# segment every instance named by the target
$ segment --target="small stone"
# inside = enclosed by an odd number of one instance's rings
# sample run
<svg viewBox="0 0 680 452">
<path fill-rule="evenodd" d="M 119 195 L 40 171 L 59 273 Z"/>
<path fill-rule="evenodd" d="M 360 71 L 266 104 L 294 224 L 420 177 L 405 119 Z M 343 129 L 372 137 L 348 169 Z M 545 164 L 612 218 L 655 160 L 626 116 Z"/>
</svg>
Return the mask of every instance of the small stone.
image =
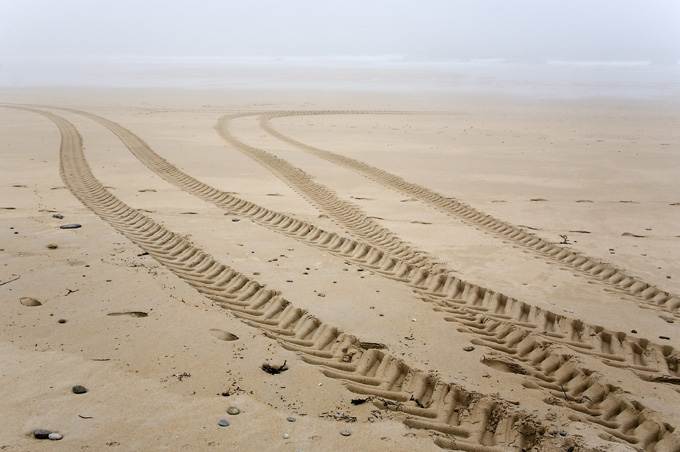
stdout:
<svg viewBox="0 0 680 452">
<path fill-rule="evenodd" d="M 564 437 L 568 435 L 567 434 L 565 431 L 560 430 L 556 430 L 552 433 L 555 434 L 557 434 Z"/>
<path fill-rule="evenodd" d="M 294 422 L 297 420 L 293 417 L 287 417 L 287 421 L 290 422 Z"/>
<path fill-rule="evenodd" d="M 468 346 L 463 348 L 464 351 L 469 352 L 473 351 L 475 348 L 471 346 Z"/>
<path fill-rule="evenodd" d="M 58 247 L 58 245 L 53 243 L 51 243 L 47 245 L 47 248 L 50 249 L 57 249 Z"/>
<path fill-rule="evenodd" d="M 670 337 L 666 336 L 659 336 L 660 339 L 669 340 L 670 340 Z"/>
<path fill-rule="evenodd" d="M 47 439 L 52 432 L 49 431 L 44 429 L 38 429 L 33 432 L 33 436 L 37 439 Z"/>
<path fill-rule="evenodd" d="M 48 435 L 48 439 L 53 440 L 61 440 L 63 437 L 64 436 L 59 433 L 51 433 Z"/>
<path fill-rule="evenodd" d="M 53 214 L 52 217 L 58 219 L 63 219 L 63 216 L 64 215 L 56 213 L 58 214 Z"/>
<path fill-rule="evenodd" d="M 83 227 L 79 224 L 66 224 L 68 225 L 64 225 L 60 226 L 60 229 L 75 229 Z"/>
<path fill-rule="evenodd" d="M 218 423 L 220 426 L 224 427 L 229 426 L 229 422 L 228 421 L 224 419 L 220 419 Z"/>
<path fill-rule="evenodd" d="M 261 274 L 260 272 L 255 272 L 252 274 L 257 276 Z"/>
<path fill-rule="evenodd" d="M 348 430 L 345 429 L 340 432 L 342 436 L 350 436 L 351 434 L 352 433 Z"/>
<path fill-rule="evenodd" d="M 72 389 L 73 393 L 78 394 L 83 394 L 89 391 L 83 386 L 79 385 L 75 385 Z"/>
<path fill-rule="evenodd" d="M 63 324 L 67 322 L 66 319 L 62 318 L 61 317 L 58 321 L 58 323 Z"/>
<path fill-rule="evenodd" d="M 284 435 L 283 433 L 283 438 L 285 439 L 289 439 L 290 437 L 291 436 L 287 433 L 285 433 Z"/>
<path fill-rule="evenodd" d="M 227 409 L 227 413 L 230 415 L 237 415 L 240 413 L 240 409 L 239 409 L 236 407 L 230 407 Z"/>
<path fill-rule="evenodd" d="M 632 332 L 630 333 L 637 334 L 637 330 L 634 329 L 630 331 Z"/>
<path fill-rule="evenodd" d="M 237 218 L 233 218 L 232 221 L 233 222 L 238 222 L 241 220 Z"/>
</svg>

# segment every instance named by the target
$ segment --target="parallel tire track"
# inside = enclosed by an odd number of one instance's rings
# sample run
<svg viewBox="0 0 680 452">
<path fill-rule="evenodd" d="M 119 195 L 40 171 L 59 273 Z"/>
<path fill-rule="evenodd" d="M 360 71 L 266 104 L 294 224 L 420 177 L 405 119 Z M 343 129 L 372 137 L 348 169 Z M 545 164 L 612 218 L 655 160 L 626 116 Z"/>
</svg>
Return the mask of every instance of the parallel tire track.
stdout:
<svg viewBox="0 0 680 452">
<path fill-rule="evenodd" d="M 589 279 L 610 285 L 646 305 L 680 316 L 680 296 L 662 290 L 649 283 L 644 282 L 639 278 L 627 275 L 624 271 L 595 258 L 586 256 L 541 238 L 519 227 L 495 218 L 476 209 L 458 200 L 447 197 L 420 185 L 408 182 L 400 177 L 360 161 L 299 142 L 283 134 L 272 127 L 271 120 L 278 117 L 312 115 L 344 114 L 349 113 L 344 111 L 288 111 L 284 112 L 269 112 L 260 116 L 260 123 L 263 129 L 274 136 L 306 152 L 358 173 L 382 185 L 418 199 L 470 224 L 481 228 L 491 234 L 511 241 L 516 244 L 537 253 L 541 257 L 566 265 Z"/>
<path fill-rule="evenodd" d="M 549 340 L 567 345 L 582 353 L 602 357 L 608 365 L 631 369 L 643 380 L 676 384 L 680 384 L 679 353 L 672 347 L 659 345 L 642 338 L 632 337 L 622 332 L 615 332 L 597 325 L 593 325 L 544 310 L 482 287 L 462 281 L 443 265 L 439 265 L 435 273 L 416 264 L 396 266 L 404 270 L 410 269 L 410 274 L 405 271 L 397 274 L 374 269 L 379 273 L 406 283 L 413 287 L 430 301 L 435 300 L 441 306 L 437 309 L 445 312 L 460 313 L 462 308 L 463 321 L 469 321 L 468 330 L 489 336 L 488 332 L 482 332 L 488 319 L 503 322 L 513 327 L 543 335 L 543 342 Z M 309 176 L 297 168 L 292 168 L 289 163 L 262 150 L 244 144 L 229 133 L 228 124 L 230 120 L 252 114 L 226 116 L 220 119 L 217 127 L 222 136 L 247 155 L 254 158 L 286 181 L 296 185 L 305 194 L 325 187 L 315 183 L 307 184 Z M 315 205 L 324 208 L 324 201 L 310 196 Z M 393 259 L 398 261 L 400 256 L 381 255 L 390 257 L 389 269 L 394 266 Z M 503 343 L 508 339 L 497 337 L 494 341 Z M 343 202 L 334 197 L 334 207 Z M 304 180 L 299 182 L 290 181 L 292 177 Z M 448 320 L 456 320 L 457 316 L 449 316 Z M 334 209 L 326 209 L 333 215 Z M 499 334 L 500 329 L 495 328 L 495 333 Z"/>
<path fill-rule="evenodd" d="M 217 130 L 224 140 L 269 170 L 302 196 L 327 213 L 337 222 L 366 242 L 398 258 L 408 264 L 416 265 L 431 271 L 437 268 L 441 263 L 422 251 L 415 249 L 404 242 L 397 236 L 371 219 L 357 206 L 342 200 L 331 190 L 324 185 L 315 183 L 309 175 L 298 168 L 266 151 L 248 145 L 237 139 L 229 129 L 229 121 L 251 114 L 235 114 L 220 118 L 217 126 Z"/>
<path fill-rule="evenodd" d="M 476 286 L 467 285 L 462 291 L 455 292 L 450 285 L 444 293 L 438 287 L 444 275 L 434 275 L 415 269 L 416 279 L 396 276 L 388 271 L 386 275 L 415 287 L 427 301 L 434 301 L 438 306 L 436 310 L 444 312 L 447 320 L 455 321 L 463 327 L 458 329 L 479 337 L 473 343 L 488 346 L 515 359 L 493 357 L 486 360 L 487 364 L 498 369 L 526 374 L 533 380 L 526 386 L 551 390 L 554 396 L 566 399 L 566 406 L 579 414 L 573 418 L 601 425 L 606 432 L 623 441 L 647 447 L 655 444 L 654 438 L 664 436 L 663 423 L 645 419 L 650 413 L 641 405 L 627 400 L 618 390 L 603 382 L 601 377 L 582 367 L 572 359 L 561 354 L 550 343 L 576 343 L 577 350 L 615 359 L 618 366 L 626 367 L 626 360 L 620 356 L 630 356 L 637 364 L 636 370 L 645 367 L 638 364 L 644 360 L 642 348 L 630 347 L 639 353 L 625 353 L 611 345 L 612 335 L 601 327 L 590 327 L 589 334 L 584 334 L 584 327 L 577 331 L 573 328 L 577 321 L 570 322 L 571 341 L 556 331 L 564 319 L 551 313 L 543 312 L 522 303 L 517 321 L 522 327 L 513 324 L 496 308 L 493 313 L 486 311 L 495 301 L 497 308 L 505 305 L 510 300 L 483 296 L 481 301 Z M 185 191 L 224 208 L 223 201 L 229 199 L 229 205 L 235 205 L 245 209 L 244 216 L 280 232 L 287 233 L 275 227 L 278 223 L 290 224 L 296 220 L 243 201 L 200 182 L 183 173 L 156 154 L 138 137 L 120 125 L 91 114 L 78 112 L 101 123 L 117 134 L 130 150 L 153 171 Z M 608 416 L 606 422 L 601 422 L 601 418 L 611 404 L 621 407 L 621 412 Z M 582 336 L 607 349 L 608 354 L 598 353 L 593 345 L 582 340 Z M 646 416 L 636 425 L 627 420 L 632 415 L 644 412 Z M 527 328 L 540 319 L 532 328 L 543 330 L 545 335 L 540 337 L 528 333 Z M 307 236 L 293 232 L 293 236 L 299 240 Z M 314 246 L 314 240 L 301 240 Z M 562 392 L 553 391 L 558 383 Z M 603 394 L 599 399 L 588 395 Z M 452 280 L 444 279 L 446 286 Z M 651 346 L 648 350 L 658 351 Z"/>
<path fill-rule="evenodd" d="M 60 152 L 60 171 L 65 184 L 80 201 L 102 219 L 195 289 L 250 325 L 261 329 L 269 336 L 281 342 L 284 347 L 298 353 L 305 362 L 318 366 L 326 376 L 343 380 L 350 391 L 371 395 L 380 398 L 379 407 L 397 409 L 408 414 L 407 424 L 414 428 L 432 429 L 446 436 L 435 438 L 436 443 L 444 448 L 468 451 L 498 452 L 508 450 L 541 450 L 559 447 L 560 439 L 548 434 L 545 425 L 500 398 L 469 391 L 456 384 L 443 382 L 437 377 L 411 367 L 402 360 L 383 351 L 364 347 L 357 338 L 324 323 L 304 310 L 295 307 L 277 292 L 268 289 L 216 260 L 181 237 L 119 200 L 96 180 L 84 157 L 81 137 L 73 125 L 63 118 L 45 111 L 28 110 L 50 118 L 59 127 L 62 137 Z M 416 400 L 427 409 L 418 408 Z"/>
</svg>

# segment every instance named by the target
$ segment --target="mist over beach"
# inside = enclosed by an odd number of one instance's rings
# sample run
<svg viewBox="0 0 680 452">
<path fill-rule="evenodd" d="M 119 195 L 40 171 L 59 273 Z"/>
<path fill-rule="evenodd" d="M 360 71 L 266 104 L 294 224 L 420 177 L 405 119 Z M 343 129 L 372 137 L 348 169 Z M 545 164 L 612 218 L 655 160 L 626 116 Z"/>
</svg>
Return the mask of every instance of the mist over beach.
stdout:
<svg viewBox="0 0 680 452">
<path fill-rule="evenodd" d="M 680 452 L 680 333 L 680 62 L 679 1 L 404 1 L 96 1 L 0 0 L 0 393 L 0 447 L 3 451 L 108 450 L 369 451 Z"/>
</svg>

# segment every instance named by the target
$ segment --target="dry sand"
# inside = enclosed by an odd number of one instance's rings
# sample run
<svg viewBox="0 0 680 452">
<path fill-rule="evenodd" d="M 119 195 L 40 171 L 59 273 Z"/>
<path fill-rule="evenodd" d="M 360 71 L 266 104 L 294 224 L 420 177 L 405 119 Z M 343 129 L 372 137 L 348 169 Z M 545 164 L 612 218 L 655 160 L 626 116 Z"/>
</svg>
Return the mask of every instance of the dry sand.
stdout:
<svg viewBox="0 0 680 452">
<path fill-rule="evenodd" d="M 663 102 L 598 100 L 556 101 L 461 96 L 279 91 L 2 90 L 2 103 L 34 110 L 0 107 L 0 300 L 3 309 L 0 364 L 0 450 L 354 450 L 397 451 L 454 449 L 469 450 L 680 450 L 678 372 L 680 289 L 680 147 L 677 107 Z M 60 442 L 35 440 L 30 433 L 40 427 L 65 435 Z M 287 363 L 288 370 L 276 376 L 264 372 L 260 365 Z M 23 296 L 37 299 L 41 306 L 22 305 Z M 71 387 L 80 384 L 90 391 L 73 395 Z M 58 229 L 69 222 L 82 224 L 81 229 Z M 231 405 L 242 411 L 234 417 L 225 412 Z"/>
</svg>

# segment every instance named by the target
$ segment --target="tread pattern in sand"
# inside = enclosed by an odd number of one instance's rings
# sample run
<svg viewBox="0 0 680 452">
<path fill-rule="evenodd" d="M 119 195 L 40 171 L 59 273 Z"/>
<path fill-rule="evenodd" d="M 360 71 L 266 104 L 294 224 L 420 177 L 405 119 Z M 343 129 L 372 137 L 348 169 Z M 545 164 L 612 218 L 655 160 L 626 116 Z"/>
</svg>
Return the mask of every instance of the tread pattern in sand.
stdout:
<svg viewBox="0 0 680 452">
<path fill-rule="evenodd" d="M 614 415 L 605 423 L 599 422 L 609 406 L 615 405 L 625 407 L 622 411 L 627 416 L 642 412 L 645 408 L 628 400 L 591 372 L 549 347 L 550 342 L 559 342 L 576 347 L 580 351 L 602 356 L 620 366 L 642 371 L 659 368 L 648 365 L 641 348 L 632 343 L 627 344 L 628 349 L 611 346 L 615 333 L 608 332 L 601 327 L 592 327 L 527 305 L 483 289 L 440 274 L 427 273 L 421 269 L 412 270 L 408 278 L 398 278 L 416 288 L 430 301 L 437 303 L 437 309 L 448 315 L 447 320 L 453 320 L 464 326 L 460 329 L 479 337 L 474 342 L 480 345 L 486 345 L 505 354 L 507 359 L 489 359 L 488 364 L 503 370 L 519 371 L 532 378 L 526 386 L 545 388 L 554 396 L 562 396 L 567 402 L 578 400 L 585 403 L 581 405 L 566 403 L 567 407 L 575 411 L 575 418 L 601 425 L 607 433 L 633 444 L 651 444 L 652 440 L 643 435 L 639 437 L 628 432 L 638 429 L 664 436 L 663 423 L 649 418 L 632 427 L 630 422 L 619 422 Z M 173 172 L 163 175 L 155 165 L 146 164 L 168 180 L 173 180 L 172 174 L 181 174 L 195 182 L 188 191 L 223 196 L 220 192 L 185 175 L 158 156 L 135 135 L 127 130 L 125 142 L 128 147 L 136 142 L 134 154 L 144 153 L 147 161 L 154 156 L 173 168 Z M 543 330 L 546 336 L 539 338 L 527 332 L 527 328 Z M 503 314 L 505 307 L 509 313 L 518 306 L 518 315 L 511 317 Z M 559 379 L 562 392 L 555 393 L 555 384 Z M 626 366 L 626 359 L 620 356 L 628 357 L 637 364 Z M 586 394 L 604 394 L 598 401 Z M 107 125 L 114 124 L 100 117 L 100 123 Z M 517 325 L 507 322 L 508 318 L 515 318 Z M 561 333 L 565 324 L 569 334 Z M 490 306 L 494 306 L 493 313 L 488 312 Z M 589 338 L 588 342 L 581 340 L 582 337 Z M 665 361 L 667 368 L 673 364 Z M 247 318 L 253 323 L 257 319 Z M 175 185 L 182 186 L 174 179 Z M 660 351 L 650 347 L 655 353 Z"/>
<path fill-rule="evenodd" d="M 464 324 L 468 332 L 483 339 L 492 334 L 496 335 L 495 343 L 503 344 L 507 339 L 498 335 L 502 330 L 497 323 L 542 335 L 543 343 L 554 342 L 569 346 L 581 353 L 599 356 L 609 365 L 632 370 L 644 380 L 675 384 L 680 383 L 680 373 L 678 366 L 680 355 L 674 348 L 657 344 L 643 338 L 635 337 L 545 310 L 493 291 L 461 280 L 442 265 L 438 266 L 441 272 L 433 272 L 416 263 L 408 262 L 375 247 L 326 231 L 311 224 L 263 207 L 207 185 L 183 172 L 157 154 L 140 138 L 122 126 L 99 116 L 83 112 L 76 112 L 99 122 L 118 136 L 135 156 L 158 175 L 184 191 L 224 209 L 250 219 L 258 224 L 372 270 L 381 275 L 408 285 L 417 291 L 425 301 L 434 302 L 436 310 L 442 312 L 448 320 Z"/>
<path fill-rule="evenodd" d="M 519 227 L 495 218 L 455 199 L 451 199 L 418 184 L 408 182 L 400 177 L 361 161 L 302 143 L 282 134 L 271 126 L 271 120 L 278 117 L 309 115 L 348 114 L 362 114 L 375 112 L 320 111 L 289 111 L 285 112 L 269 112 L 260 116 L 260 124 L 270 134 L 306 152 L 356 172 L 374 181 L 431 205 L 450 215 L 458 218 L 469 224 L 477 226 L 494 235 L 509 240 L 518 245 L 531 250 L 544 258 L 558 261 L 590 279 L 604 283 L 621 291 L 646 305 L 670 312 L 677 316 L 680 315 L 680 296 L 666 292 L 636 277 L 630 276 L 623 271 L 595 258 L 586 256 L 541 238 Z"/>
<path fill-rule="evenodd" d="M 192 287 L 250 325 L 257 327 L 289 349 L 298 352 L 304 361 L 319 367 L 326 376 L 343 380 L 352 392 L 372 395 L 382 400 L 377 405 L 382 408 L 395 408 L 408 414 L 405 423 L 414 428 L 424 428 L 455 436 L 455 440 L 436 438 L 436 443 L 445 448 L 470 451 L 526 450 L 543 445 L 557 446 L 560 439 L 552 436 L 541 422 L 499 398 L 469 391 L 459 385 L 444 382 L 437 377 L 411 367 L 401 359 L 374 348 L 365 349 L 357 338 L 325 323 L 282 298 L 278 292 L 270 290 L 214 259 L 184 239 L 115 197 L 94 178 L 84 157 L 81 138 L 74 126 L 62 117 L 40 110 L 30 110 L 48 117 L 58 126 L 62 134 L 61 153 L 61 174 L 69 189 L 89 209 Z M 418 408 L 417 399 L 426 409 Z"/>
</svg>

